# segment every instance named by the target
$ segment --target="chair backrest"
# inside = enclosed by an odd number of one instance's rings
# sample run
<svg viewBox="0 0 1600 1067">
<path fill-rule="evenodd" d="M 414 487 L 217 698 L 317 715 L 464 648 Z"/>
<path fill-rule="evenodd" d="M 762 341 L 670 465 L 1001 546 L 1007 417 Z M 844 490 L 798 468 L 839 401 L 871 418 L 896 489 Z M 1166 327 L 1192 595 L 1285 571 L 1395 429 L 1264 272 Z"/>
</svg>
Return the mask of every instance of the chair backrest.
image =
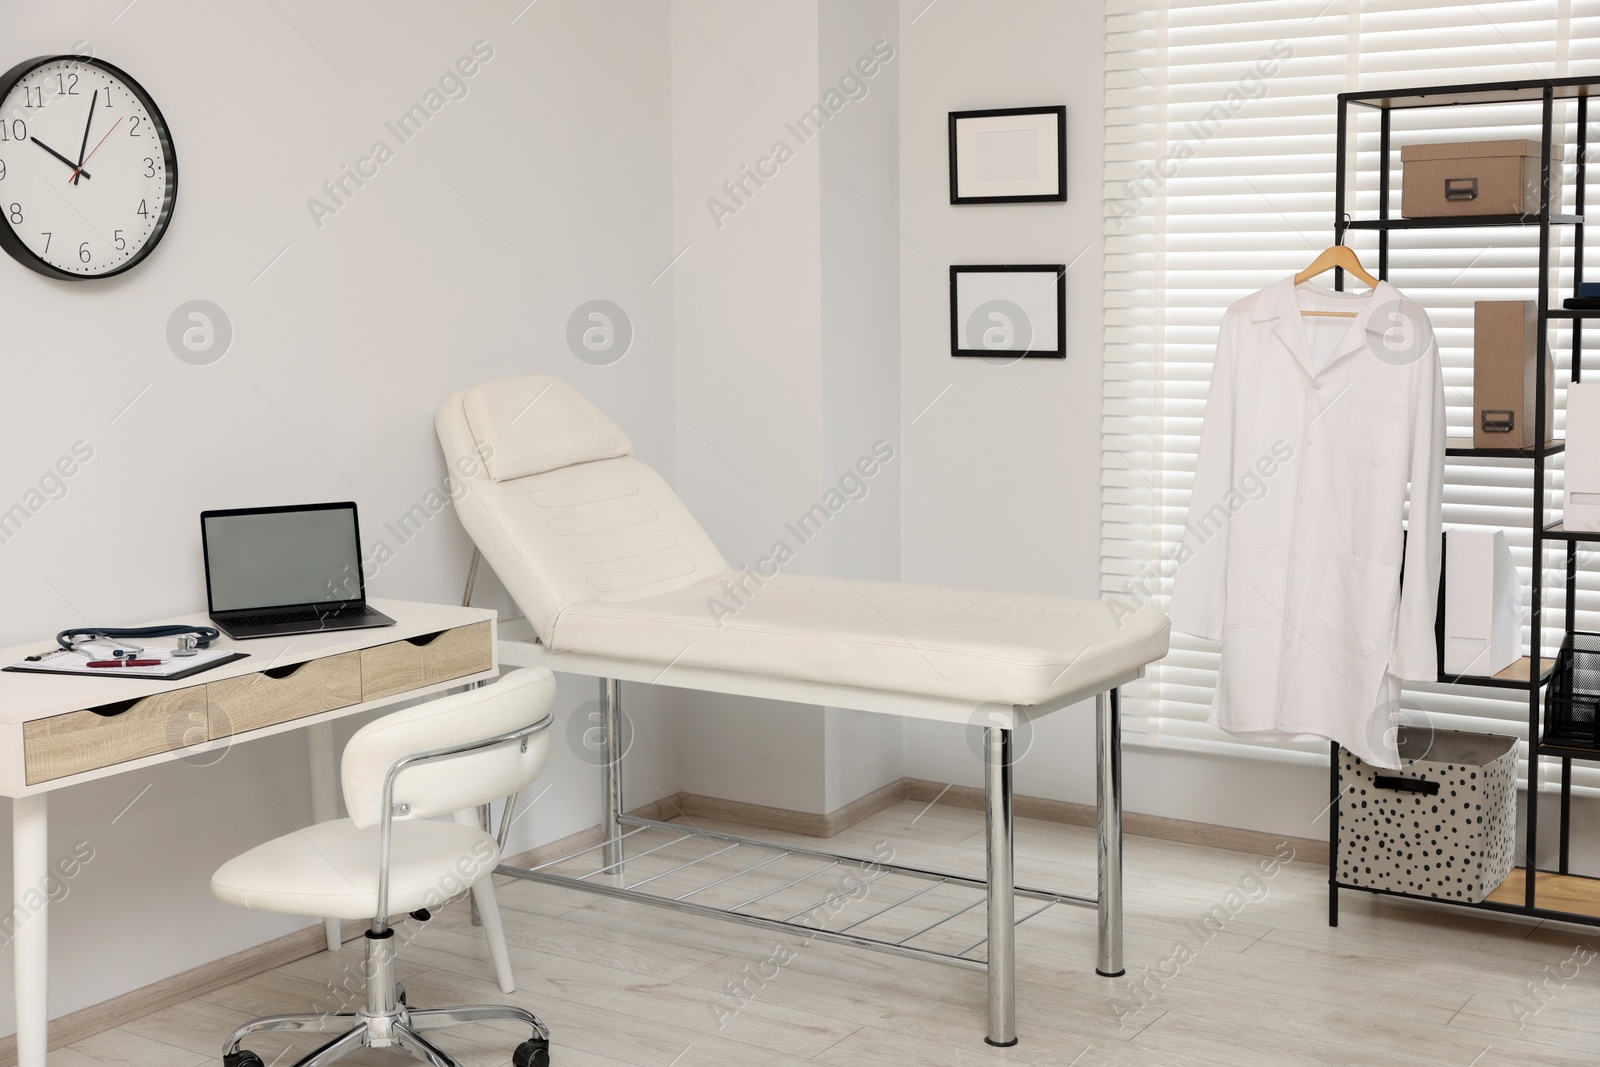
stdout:
<svg viewBox="0 0 1600 1067">
<path fill-rule="evenodd" d="M 618 426 L 563 381 L 545 374 L 488 382 L 451 395 L 438 410 L 436 426 L 446 460 L 458 518 L 542 639 L 549 642 L 559 612 L 575 603 L 600 600 L 630 600 L 669 592 L 729 569 L 728 564 L 674 492 L 654 470 L 632 457 L 632 444 Z"/>
<path fill-rule="evenodd" d="M 380 819 L 383 780 L 394 761 L 409 755 L 512 733 L 545 717 L 553 706 L 556 688 L 553 674 L 541 668 L 524 668 L 509 672 L 497 681 L 464 692 L 430 700 L 373 721 L 359 730 L 346 746 L 342 760 L 342 786 L 349 816 L 358 827 L 374 826 Z M 525 752 L 515 743 L 405 768 L 396 779 L 394 802 L 410 806 L 409 818 L 422 818 L 459 811 L 511 795 L 530 784 L 543 769 L 548 752 L 550 729 L 529 736 Z"/>
</svg>

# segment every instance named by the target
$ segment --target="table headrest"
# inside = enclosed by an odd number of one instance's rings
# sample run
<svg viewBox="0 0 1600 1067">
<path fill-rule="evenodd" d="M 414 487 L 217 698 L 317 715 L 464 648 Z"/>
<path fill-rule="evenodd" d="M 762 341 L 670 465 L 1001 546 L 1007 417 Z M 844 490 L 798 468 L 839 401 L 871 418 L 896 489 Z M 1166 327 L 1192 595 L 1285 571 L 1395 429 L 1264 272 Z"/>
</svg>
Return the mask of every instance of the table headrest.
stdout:
<svg viewBox="0 0 1600 1067">
<path fill-rule="evenodd" d="M 464 393 L 463 404 L 465 416 L 490 478 L 499 483 L 581 463 L 630 455 L 634 448 L 623 430 L 564 381 L 549 375 L 537 374 L 482 383 Z"/>
</svg>

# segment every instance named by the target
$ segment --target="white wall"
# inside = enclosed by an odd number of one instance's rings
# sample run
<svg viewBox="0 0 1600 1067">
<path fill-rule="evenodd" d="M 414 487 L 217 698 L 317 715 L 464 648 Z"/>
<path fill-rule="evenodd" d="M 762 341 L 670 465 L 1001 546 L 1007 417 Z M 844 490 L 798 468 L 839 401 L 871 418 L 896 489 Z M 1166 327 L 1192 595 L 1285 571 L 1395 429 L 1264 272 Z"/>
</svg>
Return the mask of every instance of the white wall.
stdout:
<svg viewBox="0 0 1600 1067">
<path fill-rule="evenodd" d="M 1103 3 L 1014 0 L 998 5 L 969 0 L 904 0 L 901 139 L 902 411 L 906 424 L 901 524 L 905 580 L 1099 598 L 1103 259 L 1102 220 Z M 1326 774 L 1315 768 L 1128 747 L 1123 760 L 1126 810 L 1304 837 L 1325 836 Z M 953 110 L 1060 103 L 1067 105 L 1069 198 L 1065 204 L 951 206 L 948 202 L 946 114 Z M 952 263 L 1067 263 L 1067 360 L 1027 360 L 1003 366 L 949 356 L 946 268 Z M 1017 792 L 1092 805 L 1094 784 L 1092 703 L 1047 717 L 1018 737 Z M 981 786 L 976 729 L 913 722 L 906 727 L 905 769 L 912 777 Z"/>
<path fill-rule="evenodd" d="M 899 219 L 899 30 L 897 0 L 819 0 L 818 90 L 840 92 L 848 102 L 821 140 L 822 344 L 825 431 L 821 472 L 824 484 L 862 493 L 828 527 L 821 542 L 828 573 L 866 579 L 900 579 L 900 468 L 896 462 L 883 463 L 870 479 L 859 478 L 858 462 L 881 440 L 898 449 L 900 442 L 899 234 L 892 220 Z M 826 711 L 824 811 L 832 811 L 903 776 L 903 721 L 897 717 L 829 707 Z"/>
<path fill-rule="evenodd" d="M 912 582 L 1098 597 L 1102 255 L 1100 115 L 1104 64 L 1100 4 L 1018 0 L 999 5 L 966 0 L 944 0 L 931 6 L 910 0 L 901 3 L 901 290 L 903 459 L 902 504 L 903 577 Z M 953 110 L 1056 104 L 1067 106 L 1068 198 L 1066 203 L 952 206 L 949 202 L 947 116 Z M 947 271 L 951 264 L 1066 263 L 1066 360 L 1030 359 L 1002 365 L 950 356 Z M 1016 787 L 1020 793 L 1093 802 L 1092 705 L 1084 705 L 1044 719 L 1017 766 Z M 907 723 L 905 773 L 944 782 L 981 785 L 976 728 Z"/>
<path fill-rule="evenodd" d="M 674 251 L 683 253 L 672 273 L 676 297 L 678 487 L 685 501 L 733 566 L 754 565 L 784 533 L 784 524 L 814 502 L 822 432 L 819 306 L 821 258 L 817 220 L 820 156 L 816 139 L 804 145 L 784 125 L 816 101 L 816 0 L 763 0 L 735 5 L 721 0 L 684 0 L 671 15 Z M 822 810 L 823 756 L 821 710 L 680 694 L 684 787 L 692 792 L 813 812 Z M 792 569 L 817 573 L 825 569 L 819 553 L 801 548 Z M 781 139 L 794 153 L 786 162 L 761 164 Z M 707 202 L 715 199 L 734 214 L 714 214 Z M 772 173 L 757 184 L 746 168 Z"/>
<path fill-rule="evenodd" d="M 898 573 L 898 469 L 890 463 L 812 540 L 801 546 L 784 527 L 824 497 L 879 440 L 897 441 L 899 358 L 894 224 L 897 195 L 895 13 L 893 0 L 766 0 L 757 3 L 680 2 L 673 17 L 673 151 L 676 245 L 683 255 L 676 267 L 679 485 L 686 501 L 734 566 L 753 566 L 782 539 L 796 552 L 785 571 L 893 579 Z M 688 791 L 811 812 L 829 811 L 900 776 L 900 726 L 890 719 L 849 712 L 694 696 L 682 697 L 682 782 Z M 820 130 L 802 120 L 820 101 L 830 110 Z M 888 60 L 873 55 L 879 40 L 888 44 Z"/>
<path fill-rule="evenodd" d="M 656 278 L 673 256 L 668 6 L 652 0 L 543 0 L 512 21 L 523 5 L 280 1 L 275 5 L 95 0 L 9 9 L 5 37 L 12 58 L 89 48 L 144 83 L 172 125 L 181 175 L 176 215 L 165 241 L 137 272 L 103 283 L 61 283 L 2 262 L 7 380 L 0 401 L 0 499 L 9 507 L 73 441 L 87 441 L 95 457 L 0 550 L 0 646 L 36 639 L 67 625 L 132 623 L 204 606 L 196 512 L 208 507 L 353 498 L 361 504 L 366 544 L 386 539 L 396 555 L 369 583 L 374 596 L 457 600 L 470 548 L 452 515 L 440 514 L 406 545 L 383 531 L 444 476 L 431 420 L 446 391 L 481 380 L 542 370 L 564 375 L 627 428 L 643 459 L 670 473 L 675 465 L 672 277 Z M 53 1015 L 85 1006 L 305 925 L 304 921 L 236 911 L 211 901 L 207 881 L 216 864 L 309 818 L 303 739 L 293 735 L 239 747 L 211 768 L 174 765 L 59 793 L 52 802 L 50 848 L 63 856 L 81 839 L 96 851 L 52 916 Z M 561 740 L 553 748 L 550 791 L 518 826 L 517 848 L 592 826 L 598 819 L 598 772 Z M 582 364 L 565 345 L 566 319 L 579 303 L 602 296 L 624 306 L 636 330 L 631 351 L 610 368 Z M 234 325 L 232 348 L 210 367 L 180 363 L 164 340 L 169 313 L 194 297 L 220 304 Z M 403 147 L 384 129 L 480 39 L 494 57 Z M 630 793 L 678 789 L 676 758 L 642 693 L 630 708 L 639 727 Z M 318 230 L 305 202 L 383 137 L 396 155 Z M 561 713 L 593 698 L 589 685 L 563 678 Z M 0 1029 L 10 1029 L 9 968 L 0 983 Z M 477 602 L 508 606 L 492 580 Z"/>
</svg>

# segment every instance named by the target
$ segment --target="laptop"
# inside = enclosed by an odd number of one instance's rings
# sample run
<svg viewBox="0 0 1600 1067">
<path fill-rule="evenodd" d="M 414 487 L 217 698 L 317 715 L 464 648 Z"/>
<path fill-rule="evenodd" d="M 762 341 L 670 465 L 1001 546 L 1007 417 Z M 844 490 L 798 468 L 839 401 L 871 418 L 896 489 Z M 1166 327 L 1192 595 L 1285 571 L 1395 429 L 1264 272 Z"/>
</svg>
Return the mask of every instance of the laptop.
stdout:
<svg viewBox="0 0 1600 1067">
<path fill-rule="evenodd" d="M 393 625 L 396 621 L 366 605 L 356 504 L 352 502 L 204 511 L 201 515 L 209 613 L 216 626 L 232 638 L 242 639 Z"/>
</svg>

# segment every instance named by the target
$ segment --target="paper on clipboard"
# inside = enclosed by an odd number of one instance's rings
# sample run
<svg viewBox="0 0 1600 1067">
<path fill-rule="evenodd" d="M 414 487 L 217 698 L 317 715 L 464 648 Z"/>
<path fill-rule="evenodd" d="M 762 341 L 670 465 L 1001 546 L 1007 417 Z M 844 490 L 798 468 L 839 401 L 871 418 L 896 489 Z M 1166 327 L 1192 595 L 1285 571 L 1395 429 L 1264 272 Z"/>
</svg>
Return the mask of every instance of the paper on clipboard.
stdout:
<svg viewBox="0 0 1600 1067">
<path fill-rule="evenodd" d="M 159 665 L 136 667 L 95 668 L 87 666 L 94 654 L 63 649 L 43 654 L 37 659 L 24 660 L 6 666 L 4 670 L 103 677 L 170 679 L 196 673 L 248 655 L 230 650 L 201 650 L 190 656 L 179 657 L 172 654 L 171 650 L 147 648 L 140 652 L 140 658 L 158 657 L 163 661 Z"/>
</svg>

